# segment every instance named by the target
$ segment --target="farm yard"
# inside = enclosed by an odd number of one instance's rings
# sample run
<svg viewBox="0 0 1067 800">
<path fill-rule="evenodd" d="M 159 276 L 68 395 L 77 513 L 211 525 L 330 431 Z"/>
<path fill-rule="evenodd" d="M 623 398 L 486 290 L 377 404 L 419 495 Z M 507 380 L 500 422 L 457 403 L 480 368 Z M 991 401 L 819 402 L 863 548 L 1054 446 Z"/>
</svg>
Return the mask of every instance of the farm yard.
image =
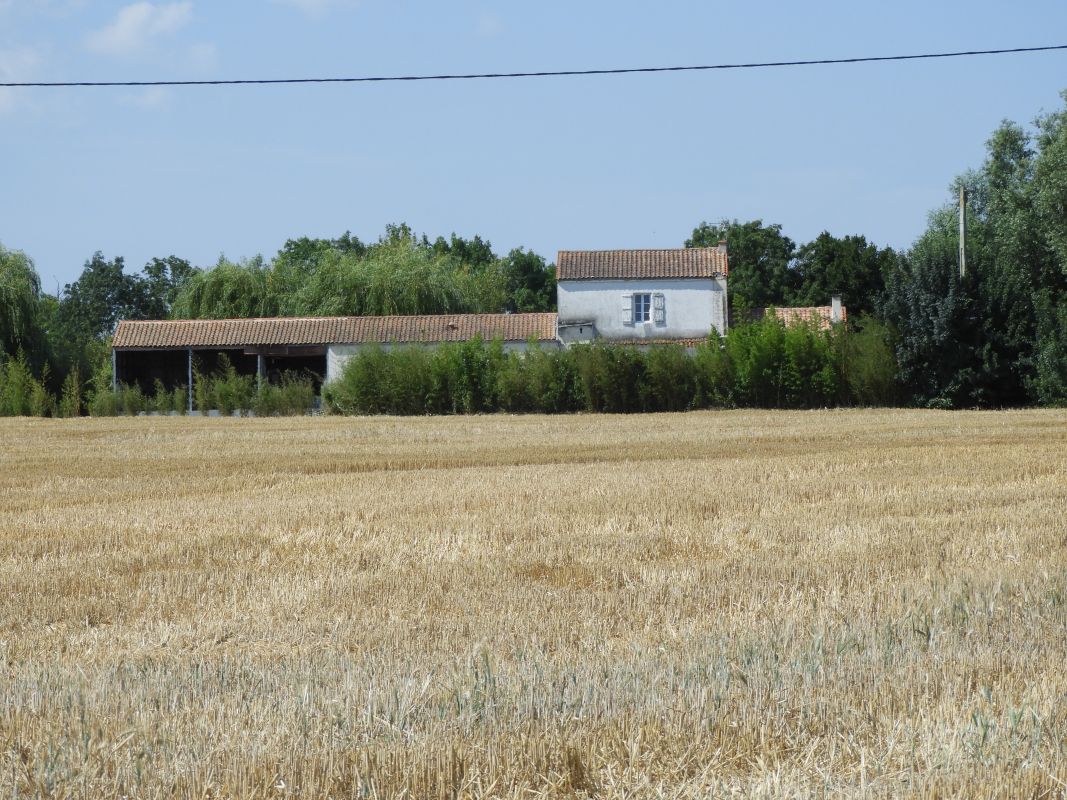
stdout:
<svg viewBox="0 0 1067 800">
<path fill-rule="evenodd" d="M 0 797 L 660 797 L 856 795 L 1056 797 L 1067 792 L 1067 419 L 1064 411 L 846 411 L 404 418 L 0 420 Z"/>
</svg>

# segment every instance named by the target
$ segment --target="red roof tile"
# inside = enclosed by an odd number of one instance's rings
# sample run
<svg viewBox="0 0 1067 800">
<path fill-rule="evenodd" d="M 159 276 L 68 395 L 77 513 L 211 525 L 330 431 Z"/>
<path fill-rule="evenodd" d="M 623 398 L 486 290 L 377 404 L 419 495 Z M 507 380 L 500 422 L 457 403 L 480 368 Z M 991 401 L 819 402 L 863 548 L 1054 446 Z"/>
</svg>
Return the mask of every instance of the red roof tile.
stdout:
<svg viewBox="0 0 1067 800">
<path fill-rule="evenodd" d="M 323 345 L 328 344 L 450 342 L 467 341 L 479 333 L 486 340 L 500 337 L 506 341 L 525 341 L 532 337 L 540 341 L 554 340 L 556 336 L 556 313 L 528 313 L 524 314 L 482 314 L 358 317 L 228 319 L 218 320 L 120 321 L 113 338 L 113 347 L 119 349 L 205 348 L 235 348 L 259 345 Z"/>
<path fill-rule="evenodd" d="M 708 278 L 724 276 L 728 273 L 728 259 L 726 251 L 715 247 L 644 250 L 572 251 L 559 251 L 557 259 L 557 279 L 562 280 L 601 279 L 654 279 L 677 278 Z"/>
<path fill-rule="evenodd" d="M 832 306 L 821 306 L 819 307 L 777 307 L 773 309 L 776 317 L 786 325 L 814 322 L 820 330 L 830 329 L 832 322 Z M 770 309 L 764 308 L 753 310 L 752 316 L 754 320 L 762 319 Z M 841 322 L 847 321 L 847 308 L 841 307 Z"/>
</svg>

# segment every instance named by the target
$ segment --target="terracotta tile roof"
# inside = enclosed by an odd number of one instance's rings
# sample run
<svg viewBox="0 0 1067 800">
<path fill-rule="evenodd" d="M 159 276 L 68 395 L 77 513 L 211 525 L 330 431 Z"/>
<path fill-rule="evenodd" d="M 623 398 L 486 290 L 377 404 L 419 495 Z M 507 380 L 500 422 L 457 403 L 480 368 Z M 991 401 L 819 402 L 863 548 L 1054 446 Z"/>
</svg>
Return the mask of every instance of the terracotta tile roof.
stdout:
<svg viewBox="0 0 1067 800">
<path fill-rule="evenodd" d="M 610 279 L 707 278 L 725 276 L 728 272 L 728 259 L 726 251 L 715 247 L 644 250 L 572 251 L 559 251 L 557 259 L 557 276 L 558 280 Z"/>
<path fill-rule="evenodd" d="M 775 316 L 786 325 L 815 322 L 820 330 L 828 330 L 831 326 L 832 306 L 821 306 L 819 307 L 788 307 L 774 308 Z M 770 309 L 754 309 L 752 315 L 754 320 L 762 319 Z M 841 322 L 847 321 L 847 308 L 841 307 Z"/>
<path fill-rule="evenodd" d="M 487 340 L 500 336 L 506 341 L 525 341 L 532 337 L 540 341 L 556 340 L 556 313 L 526 313 L 359 317 L 226 319 L 218 320 L 120 321 L 111 345 L 116 349 L 197 348 L 235 348 L 257 345 L 308 345 L 378 343 L 455 342 L 469 340 L 479 333 Z"/>
</svg>

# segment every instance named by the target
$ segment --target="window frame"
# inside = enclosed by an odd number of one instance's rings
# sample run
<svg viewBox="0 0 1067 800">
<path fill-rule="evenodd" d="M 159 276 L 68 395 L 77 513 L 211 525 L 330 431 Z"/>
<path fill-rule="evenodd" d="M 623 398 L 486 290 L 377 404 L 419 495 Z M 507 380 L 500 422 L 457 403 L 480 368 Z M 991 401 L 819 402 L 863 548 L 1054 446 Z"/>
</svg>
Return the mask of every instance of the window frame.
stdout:
<svg viewBox="0 0 1067 800">
<path fill-rule="evenodd" d="M 652 306 L 653 298 L 651 292 L 635 292 L 632 296 L 632 314 L 633 324 L 646 324 L 652 322 Z"/>
</svg>

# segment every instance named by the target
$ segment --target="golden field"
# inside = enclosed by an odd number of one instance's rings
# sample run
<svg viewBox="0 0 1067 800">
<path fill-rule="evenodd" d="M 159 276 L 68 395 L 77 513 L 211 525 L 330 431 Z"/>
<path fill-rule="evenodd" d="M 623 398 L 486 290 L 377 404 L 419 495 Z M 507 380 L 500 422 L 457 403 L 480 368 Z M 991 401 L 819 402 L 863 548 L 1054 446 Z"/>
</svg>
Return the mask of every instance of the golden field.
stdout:
<svg viewBox="0 0 1067 800">
<path fill-rule="evenodd" d="M 856 796 L 1063 797 L 1067 791 L 1067 412 L 961 412 L 876 411 L 738 412 L 646 416 L 234 419 L 0 420 L 0 797 L 583 797 Z"/>
</svg>

